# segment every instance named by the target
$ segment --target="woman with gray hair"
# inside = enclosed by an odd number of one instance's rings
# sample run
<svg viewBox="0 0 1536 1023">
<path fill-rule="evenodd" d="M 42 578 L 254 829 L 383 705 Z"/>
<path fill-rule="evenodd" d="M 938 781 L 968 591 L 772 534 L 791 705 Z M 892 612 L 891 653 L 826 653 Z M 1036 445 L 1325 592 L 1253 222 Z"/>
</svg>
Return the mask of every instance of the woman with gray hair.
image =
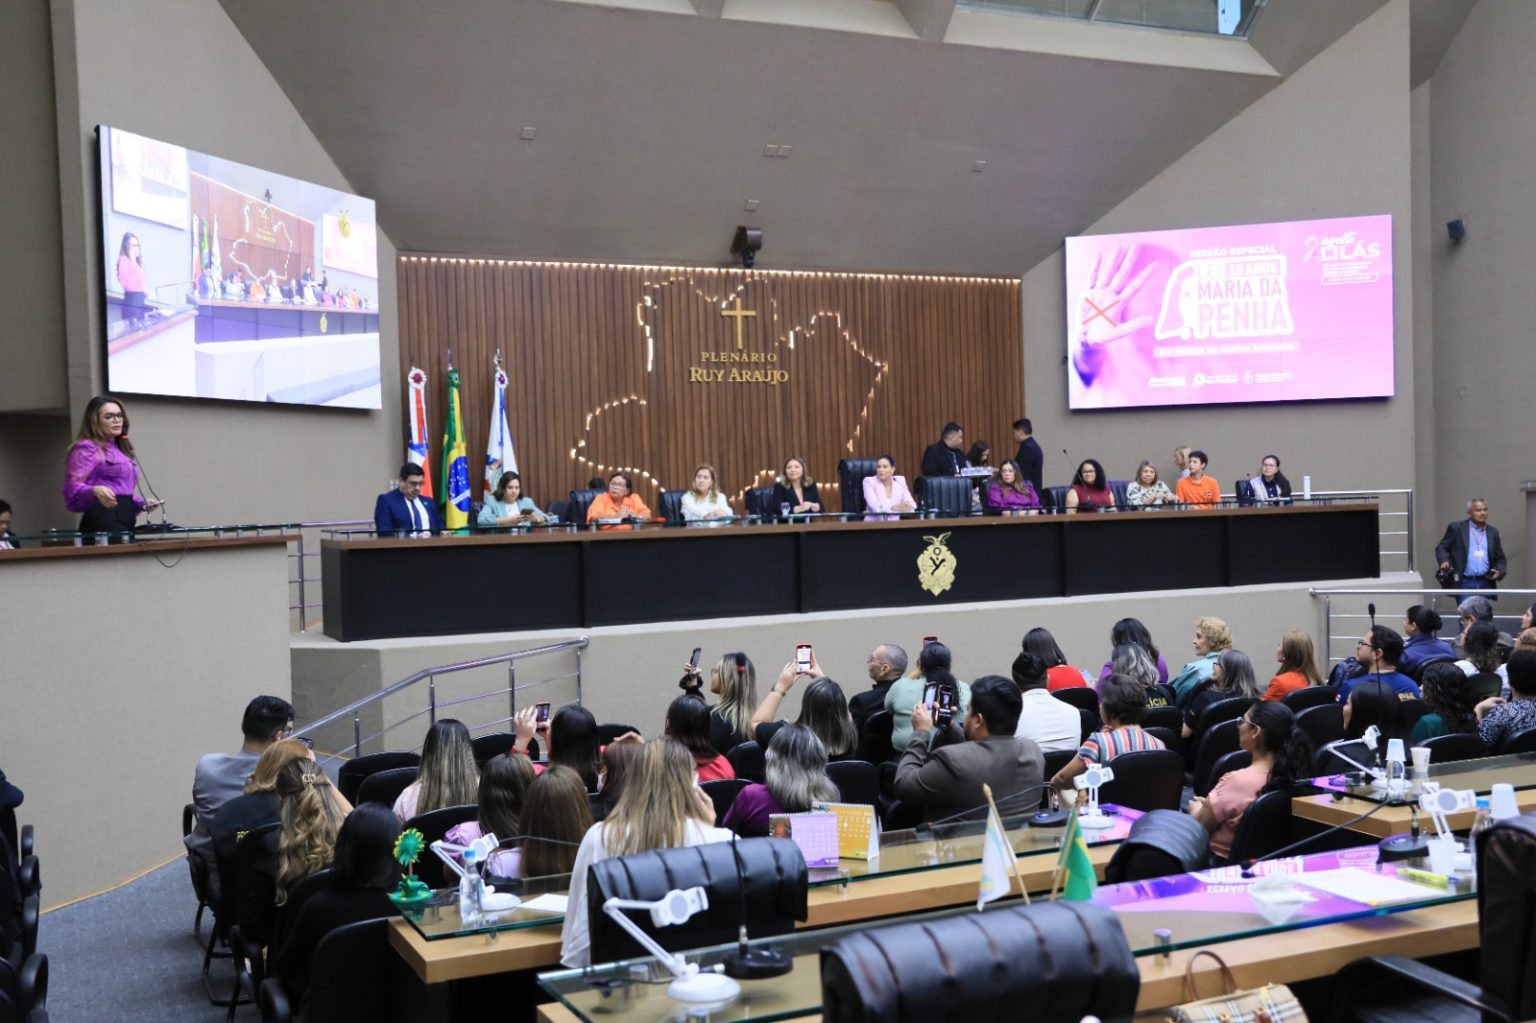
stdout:
<svg viewBox="0 0 1536 1023">
<path fill-rule="evenodd" d="M 720 824 L 743 837 L 761 837 L 769 834 L 769 817 L 773 814 L 809 811 L 815 802 L 836 801 L 839 797 L 838 789 L 826 775 L 827 755 L 822 743 L 807 726 L 791 722 L 780 728 L 771 741 L 766 752 L 766 784 L 752 784 L 742 790 Z"/>
<path fill-rule="evenodd" d="M 1194 727 L 1204 709 L 1211 704 L 1221 700 L 1236 697 L 1262 699 L 1266 688 L 1259 684 L 1250 659 L 1244 652 L 1230 647 L 1221 652 L 1213 666 L 1211 679 L 1200 686 L 1190 700 L 1186 708 L 1182 733 L 1185 740 L 1196 740 L 1199 736 Z"/>
<path fill-rule="evenodd" d="M 1114 647 L 1110 663 L 1111 673 L 1125 676 L 1143 685 L 1147 692 L 1148 707 L 1160 707 L 1169 705 L 1166 696 L 1159 687 L 1160 679 L 1158 667 L 1143 647 L 1135 643 L 1122 643 Z"/>
</svg>

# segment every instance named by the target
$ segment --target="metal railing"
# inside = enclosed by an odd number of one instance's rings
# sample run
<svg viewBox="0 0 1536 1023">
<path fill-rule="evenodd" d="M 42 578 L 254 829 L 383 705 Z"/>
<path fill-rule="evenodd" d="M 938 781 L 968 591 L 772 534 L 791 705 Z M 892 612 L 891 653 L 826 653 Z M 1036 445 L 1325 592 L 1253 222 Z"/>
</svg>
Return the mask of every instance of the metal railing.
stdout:
<svg viewBox="0 0 1536 1023">
<path fill-rule="evenodd" d="M 308 598 L 308 586 L 311 581 L 319 583 L 321 574 L 319 562 L 320 554 L 319 534 L 323 530 L 333 530 L 337 527 L 350 527 L 362 525 L 372 525 L 372 519 L 353 519 L 349 520 L 330 520 L 296 524 L 297 536 L 289 552 L 290 564 L 295 568 L 290 572 L 289 583 L 291 588 L 296 588 L 296 595 L 289 607 L 290 613 L 296 612 L 298 621 L 298 631 L 306 633 L 308 624 L 308 611 L 322 607 L 322 602 L 311 603 Z M 315 541 L 307 544 L 306 539 L 306 530 L 315 532 Z"/>
<path fill-rule="evenodd" d="M 574 679 L 577 704 L 582 702 L 581 652 L 589 645 L 585 636 L 579 638 L 480 659 L 425 668 L 378 691 L 330 712 L 294 731 L 292 736 L 316 739 L 325 728 L 350 719 L 352 743 L 328 754 L 324 763 L 346 755 L 359 756 L 365 745 L 382 739 L 394 729 L 426 716 L 429 725 L 436 722 L 439 711 L 465 706 L 496 697 L 507 697 L 508 715 L 467 725 L 471 734 L 508 725 L 517 714 L 517 694 L 521 691 Z M 507 665 L 507 686 L 450 699 L 438 699 L 437 677 L 500 665 Z M 558 654 L 571 651 L 575 657 L 574 671 L 517 683 L 517 662 L 522 659 Z M 383 701 L 406 692 L 426 682 L 425 706 L 392 722 L 383 723 Z M 363 733 L 363 718 L 375 705 L 379 705 L 380 727 L 366 737 Z"/>
<path fill-rule="evenodd" d="M 1495 599 L 1494 623 L 1503 631 L 1518 633 L 1523 612 L 1536 598 L 1536 589 L 1511 589 L 1472 591 L 1461 589 L 1312 589 L 1308 593 L 1322 602 L 1324 651 L 1329 665 L 1345 659 L 1353 653 L 1356 642 L 1364 635 L 1372 621 L 1402 632 L 1402 620 L 1408 608 L 1415 604 L 1425 604 L 1435 609 L 1455 636 L 1458 615 L 1456 609 L 1459 601 L 1468 596 L 1483 596 Z M 1521 596 L 1518 608 L 1505 608 L 1500 614 L 1496 597 Z M 1336 609 L 1335 598 L 1339 598 L 1346 610 Z M 1341 645 L 1347 647 L 1344 653 L 1335 655 L 1334 651 Z M 1368 604 L 1376 606 L 1373 618 Z M 1336 635 L 1335 627 L 1345 630 Z"/>
</svg>

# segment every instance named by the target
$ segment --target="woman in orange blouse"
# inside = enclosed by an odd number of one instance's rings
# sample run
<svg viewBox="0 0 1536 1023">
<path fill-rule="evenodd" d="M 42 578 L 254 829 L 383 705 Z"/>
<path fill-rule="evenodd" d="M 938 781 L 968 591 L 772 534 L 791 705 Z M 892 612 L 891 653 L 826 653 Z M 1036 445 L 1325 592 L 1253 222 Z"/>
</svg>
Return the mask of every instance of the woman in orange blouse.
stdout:
<svg viewBox="0 0 1536 1023">
<path fill-rule="evenodd" d="M 1314 647 L 1309 635 L 1297 628 L 1285 632 L 1277 650 L 1278 671 L 1270 682 L 1263 699 L 1267 701 L 1281 701 L 1289 693 L 1308 686 L 1323 684 L 1323 679 L 1315 662 Z"/>
<path fill-rule="evenodd" d="M 629 476 L 622 472 L 614 472 L 609 479 L 607 492 L 597 496 L 588 509 L 587 522 L 592 523 L 606 519 L 632 519 L 638 521 L 652 518 L 651 511 L 638 496 L 632 493 L 632 482 Z M 598 525 L 599 530 L 619 529 L 626 530 L 633 529 L 633 525 L 627 522 Z"/>
</svg>

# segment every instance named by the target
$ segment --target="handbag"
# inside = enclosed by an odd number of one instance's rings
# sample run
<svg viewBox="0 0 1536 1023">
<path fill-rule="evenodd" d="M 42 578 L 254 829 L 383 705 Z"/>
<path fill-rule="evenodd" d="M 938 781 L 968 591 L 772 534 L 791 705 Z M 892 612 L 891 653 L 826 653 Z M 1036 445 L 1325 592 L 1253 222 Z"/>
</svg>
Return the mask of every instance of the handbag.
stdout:
<svg viewBox="0 0 1536 1023">
<path fill-rule="evenodd" d="M 1305 1022 L 1307 1017 L 1298 1000 L 1286 985 L 1268 984 L 1253 990 L 1239 990 L 1229 966 L 1215 952 L 1203 950 L 1190 957 L 1185 969 L 1184 986 L 1186 1002 L 1171 1009 L 1168 1018 L 1171 1023 L 1289 1023 L 1293 1021 Z M 1195 984 L 1194 968 L 1196 961 L 1205 956 L 1212 958 L 1219 966 L 1225 994 L 1199 1000 Z"/>
</svg>

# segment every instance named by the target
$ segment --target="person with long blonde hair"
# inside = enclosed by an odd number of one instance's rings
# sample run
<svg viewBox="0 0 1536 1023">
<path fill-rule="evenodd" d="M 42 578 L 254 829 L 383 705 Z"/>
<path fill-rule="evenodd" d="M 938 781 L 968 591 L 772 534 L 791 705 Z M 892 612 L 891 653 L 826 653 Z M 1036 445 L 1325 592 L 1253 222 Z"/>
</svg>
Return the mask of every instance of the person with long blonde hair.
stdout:
<svg viewBox="0 0 1536 1023">
<path fill-rule="evenodd" d="M 315 762 L 307 758 L 289 760 L 277 773 L 273 787 L 278 799 L 279 828 L 275 834 L 241 837 L 240 843 L 260 842 L 265 849 L 253 859 L 253 870 L 242 882 L 236 919 L 247 942 L 255 947 L 265 946 L 272 935 L 272 926 L 277 907 L 283 905 L 294 882 L 330 864 L 336 837 L 351 807 Z"/>
<path fill-rule="evenodd" d="M 440 719 L 430 727 L 422 748 L 420 771 L 416 780 L 401 793 L 394 803 L 394 812 L 403 823 L 421 814 L 445 807 L 473 804 L 478 800 L 479 773 L 468 728 L 457 719 Z"/>
<path fill-rule="evenodd" d="M 603 822 L 593 825 L 583 837 L 572 869 L 567 910 L 562 929 L 562 963 L 570 968 L 590 965 L 590 943 L 587 918 L 587 874 L 592 865 L 605 859 L 660 849 L 685 847 L 731 840 L 732 832 L 714 826 L 715 810 L 712 801 L 695 783 L 693 755 L 679 742 L 664 736 L 648 741 L 627 771 L 624 787 L 617 804 Z"/>
<path fill-rule="evenodd" d="M 711 673 L 710 691 L 720 697 L 720 701 L 712 708 L 710 743 L 717 753 L 725 755 L 736 746 L 753 738 L 752 718 L 757 708 L 755 667 L 744 652 L 732 652 L 723 656 Z"/>
<path fill-rule="evenodd" d="M 810 476 L 804 459 L 797 456 L 790 456 L 785 462 L 780 478 L 775 482 L 769 504 L 771 511 L 782 512 L 786 504 L 790 514 L 815 513 L 823 511 L 817 482 Z"/>
<path fill-rule="evenodd" d="M 580 843 L 593 825 L 587 789 L 579 773 L 568 767 L 552 765 L 532 782 L 525 795 L 521 819 L 523 838 L 518 876 L 528 878 L 566 874 L 572 871 Z"/>
<path fill-rule="evenodd" d="M 216 811 L 208 826 L 216 856 L 232 858 L 239 837 L 252 829 L 279 821 L 279 800 L 276 794 L 276 779 L 281 770 L 293 761 L 313 759 L 312 751 L 299 739 L 284 739 L 273 743 L 263 752 L 244 786 L 243 794 L 227 802 Z"/>
<path fill-rule="evenodd" d="M 681 499 L 681 510 L 684 521 L 690 523 L 707 522 L 729 518 L 734 514 L 728 502 L 718 488 L 716 470 L 712 465 L 705 463 L 697 466 L 692 485 Z"/>
</svg>

